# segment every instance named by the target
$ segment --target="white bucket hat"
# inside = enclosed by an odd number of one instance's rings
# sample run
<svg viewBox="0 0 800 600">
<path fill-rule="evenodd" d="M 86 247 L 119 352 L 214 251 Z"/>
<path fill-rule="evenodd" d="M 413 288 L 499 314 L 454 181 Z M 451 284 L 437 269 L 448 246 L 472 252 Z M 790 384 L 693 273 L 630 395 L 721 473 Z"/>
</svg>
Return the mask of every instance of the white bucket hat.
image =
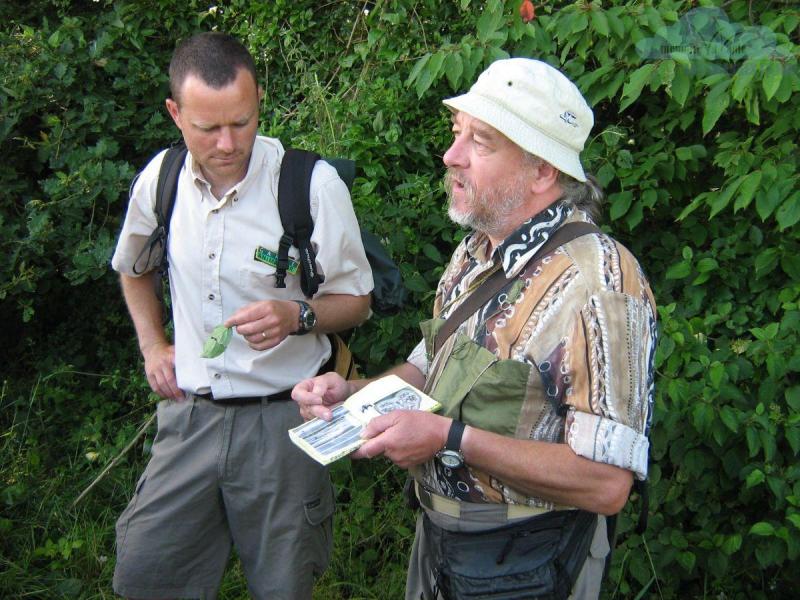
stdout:
<svg viewBox="0 0 800 600">
<path fill-rule="evenodd" d="M 523 149 L 543 159 L 561 171 L 582 182 L 587 180 L 579 157 L 594 122 L 592 111 L 576 86 L 558 70 L 541 61 L 523 58 L 513 58 L 495 61 L 481 74 L 468 93 L 442 101 L 451 109 L 464 112 L 495 128 Z"/>
</svg>

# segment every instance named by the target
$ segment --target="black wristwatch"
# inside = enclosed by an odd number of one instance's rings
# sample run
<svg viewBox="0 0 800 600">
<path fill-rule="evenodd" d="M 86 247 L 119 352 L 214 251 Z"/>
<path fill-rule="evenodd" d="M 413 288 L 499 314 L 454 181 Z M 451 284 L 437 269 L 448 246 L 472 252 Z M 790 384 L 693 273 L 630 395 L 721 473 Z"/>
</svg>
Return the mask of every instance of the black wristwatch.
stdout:
<svg viewBox="0 0 800 600">
<path fill-rule="evenodd" d="M 306 302 L 298 300 L 295 300 L 300 306 L 298 329 L 291 335 L 303 335 L 309 333 L 315 326 L 317 322 L 316 316 L 310 305 Z"/>
<path fill-rule="evenodd" d="M 452 469 L 456 469 L 464 466 L 464 458 L 461 449 L 461 440 L 466 426 L 463 422 L 453 419 L 448 434 L 447 440 L 444 447 L 435 455 L 443 466 Z"/>
</svg>

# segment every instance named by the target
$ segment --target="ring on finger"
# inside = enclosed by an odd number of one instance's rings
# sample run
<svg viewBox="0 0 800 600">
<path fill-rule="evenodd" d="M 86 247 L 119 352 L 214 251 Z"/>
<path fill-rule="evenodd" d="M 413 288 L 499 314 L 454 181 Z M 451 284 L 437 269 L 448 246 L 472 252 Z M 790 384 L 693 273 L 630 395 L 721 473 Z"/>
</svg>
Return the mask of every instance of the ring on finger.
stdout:
<svg viewBox="0 0 800 600">
<path fill-rule="evenodd" d="M 265 339 L 269 336 L 267 336 L 267 332 L 266 331 L 262 331 L 261 334 L 263 339 Z"/>
</svg>

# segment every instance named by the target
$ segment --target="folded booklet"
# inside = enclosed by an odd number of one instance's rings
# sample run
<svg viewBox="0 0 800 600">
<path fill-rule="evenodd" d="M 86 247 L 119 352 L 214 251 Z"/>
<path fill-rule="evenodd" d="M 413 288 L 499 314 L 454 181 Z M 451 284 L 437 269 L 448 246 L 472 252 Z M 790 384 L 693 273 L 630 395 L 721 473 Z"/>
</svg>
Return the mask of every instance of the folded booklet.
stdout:
<svg viewBox="0 0 800 600">
<path fill-rule="evenodd" d="M 399 409 L 410 410 L 437 411 L 440 407 L 439 403 L 396 375 L 389 375 L 370 383 L 332 410 L 333 418 L 329 421 L 316 418 L 288 431 L 291 441 L 324 466 L 356 450 L 365 441 L 360 437 L 364 428 L 374 417 Z"/>
</svg>

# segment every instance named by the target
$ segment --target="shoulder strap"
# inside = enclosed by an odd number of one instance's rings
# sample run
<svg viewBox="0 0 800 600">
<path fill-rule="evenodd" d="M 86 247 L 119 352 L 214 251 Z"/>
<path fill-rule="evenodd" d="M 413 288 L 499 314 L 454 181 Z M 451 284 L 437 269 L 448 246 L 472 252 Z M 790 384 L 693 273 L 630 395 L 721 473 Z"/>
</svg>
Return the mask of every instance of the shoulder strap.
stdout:
<svg viewBox="0 0 800 600">
<path fill-rule="evenodd" d="M 188 152 L 184 143 L 180 142 L 170 147 L 163 158 L 158 175 L 155 205 L 154 209 L 157 225 L 146 242 L 140 254 L 134 262 L 133 268 L 134 274 L 142 274 L 150 265 L 150 259 L 154 251 L 159 253 L 157 266 L 159 273 L 165 274 L 168 269 L 166 246 L 166 242 L 175 201 L 178 178 Z M 145 253 L 147 253 L 147 260 L 140 272 L 136 266 Z"/>
<path fill-rule="evenodd" d="M 438 351 L 444 343 L 462 323 L 501 290 L 508 282 L 501 267 L 490 276 L 453 311 L 439 330 L 434 341 L 434 354 Z M 580 222 L 574 222 L 563 225 L 549 238 L 529 260 L 528 264 L 555 251 L 557 248 L 578 237 L 593 233 L 599 233 L 600 229 L 592 223 Z"/>
<path fill-rule="evenodd" d="M 278 190 L 278 204 L 281 221 L 284 231 L 279 244 L 275 287 L 284 288 L 286 273 L 289 263 L 288 250 L 293 245 L 298 248 L 300 254 L 301 288 L 306 297 L 311 297 L 317 292 L 319 285 L 325 278 L 316 271 L 316 257 L 311 245 L 311 237 L 314 226 L 310 212 L 310 188 L 311 176 L 315 165 L 320 156 L 312 152 L 294 149 L 287 149 L 282 159 Z"/>
</svg>

